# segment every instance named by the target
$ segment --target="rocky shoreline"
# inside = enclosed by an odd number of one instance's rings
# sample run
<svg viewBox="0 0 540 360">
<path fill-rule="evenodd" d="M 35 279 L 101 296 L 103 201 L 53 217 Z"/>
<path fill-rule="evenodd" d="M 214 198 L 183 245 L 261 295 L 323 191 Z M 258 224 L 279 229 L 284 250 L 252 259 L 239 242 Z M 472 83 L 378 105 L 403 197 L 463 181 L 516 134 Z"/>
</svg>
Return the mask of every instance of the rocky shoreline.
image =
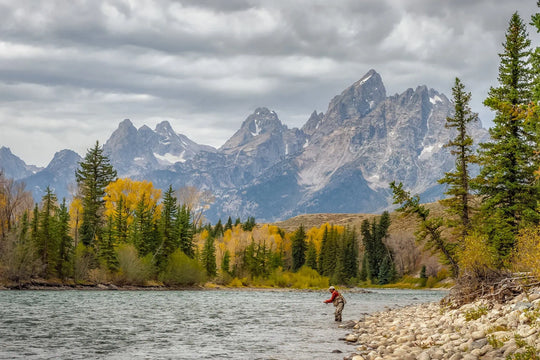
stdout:
<svg viewBox="0 0 540 360">
<path fill-rule="evenodd" d="M 540 359 L 540 288 L 533 288 L 527 294 L 523 293 L 506 303 L 502 304 L 481 300 L 452 309 L 437 303 L 421 304 L 394 309 L 372 314 L 357 322 L 352 331 L 343 340 L 355 346 L 355 351 L 343 360 L 369 360 L 392 359 L 409 360 L 449 359 L 453 360 L 496 359 Z"/>
</svg>

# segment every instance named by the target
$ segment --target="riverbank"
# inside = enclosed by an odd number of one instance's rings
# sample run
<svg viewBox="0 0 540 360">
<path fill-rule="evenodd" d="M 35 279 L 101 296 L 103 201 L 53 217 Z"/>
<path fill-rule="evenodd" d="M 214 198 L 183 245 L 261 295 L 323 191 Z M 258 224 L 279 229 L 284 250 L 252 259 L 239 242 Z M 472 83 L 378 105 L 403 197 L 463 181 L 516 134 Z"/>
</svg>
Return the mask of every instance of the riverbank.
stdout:
<svg viewBox="0 0 540 360">
<path fill-rule="evenodd" d="M 505 304 L 501 304 L 480 300 L 452 310 L 437 303 L 415 305 L 372 314 L 359 321 L 345 340 L 355 346 L 355 352 L 344 358 L 346 360 L 412 359 L 424 360 L 435 359 L 467 360 L 482 359 L 540 359 L 540 287 L 531 289 L 527 294 L 523 293 Z"/>
</svg>

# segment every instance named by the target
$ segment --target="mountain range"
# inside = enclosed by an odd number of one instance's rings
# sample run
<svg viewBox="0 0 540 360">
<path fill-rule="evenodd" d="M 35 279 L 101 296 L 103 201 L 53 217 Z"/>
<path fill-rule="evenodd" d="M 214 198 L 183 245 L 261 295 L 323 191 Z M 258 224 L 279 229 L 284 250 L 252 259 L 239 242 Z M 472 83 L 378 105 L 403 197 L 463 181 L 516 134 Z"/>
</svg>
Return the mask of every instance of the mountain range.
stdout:
<svg viewBox="0 0 540 360">
<path fill-rule="evenodd" d="M 445 145 L 456 133 L 445 127 L 446 118 L 453 115 L 453 104 L 446 96 L 424 85 L 407 89 L 404 93 L 387 96 L 380 74 L 371 70 L 360 79 L 331 100 L 325 113 L 314 111 L 301 129 L 290 129 L 281 122 L 276 112 L 263 107 L 257 109 L 243 121 L 238 131 L 219 148 L 197 144 L 184 135 L 175 132 L 167 121 L 160 122 L 154 130 L 145 125 L 138 129 L 127 119 L 122 121 L 103 146 L 104 151 L 121 177 L 152 181 L 157 188 L 192 186 L 213 192 L 215 200 L 205 216 L 214 223 L 218 218 L 254 216 L 258 221 L 275 221 L 306 213 L 368 213 L 379 212 L 390 207 L 392 203 L 388 184 L 392 181 L 403 182 L 405 187 L 425 201 L 432 201 L 443 197 L 444 188 L 436 182 L 448 171 L 454 168 L 454 158 Z M 0 165 L 6 176 L 25 182 L 38 201 L 47 186 L 53 188 L 60 199 L 65 196 L 69 201 L 75 183 L 75 170 L 82 157 L 71 150 L 63 150 L 57 153 L 47 167 L 42 169 L 27 165 L 4 146 L 0 151 Z M 470 126 L 471 135 L 476 143 L 488 141 L 489 135 L 478 120 Z"/>
</svg>

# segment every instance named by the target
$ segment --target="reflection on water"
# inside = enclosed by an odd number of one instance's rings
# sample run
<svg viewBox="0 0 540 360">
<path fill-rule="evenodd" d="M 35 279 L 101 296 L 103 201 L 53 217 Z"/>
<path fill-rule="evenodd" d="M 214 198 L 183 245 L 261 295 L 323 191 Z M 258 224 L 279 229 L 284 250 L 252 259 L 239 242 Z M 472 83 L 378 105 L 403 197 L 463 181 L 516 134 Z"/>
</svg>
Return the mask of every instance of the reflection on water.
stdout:
<svg viewBox="0 0 540 360">
<path fill-rule="evenodd" d="M 338 340 L 349 331 L 337 327 L 333 320 L 333 306 L 321 303 L 329 296 L 328 292 L 268 291 L 13 291 L 0 291 L 0 359 L 247 359 L 342 359 L 344 355 L 353 351 L 353 347 Z M 439 291 L 375 290 L 369 293 L 355 293 L 344 291 L 347 301 L 343 316 L 344 320 L 358 320 L 366 313 L 414 303 L 437 301 L 447 293 Z M 331 352 L 339 349 L 343 354 Z"/>
</svg>

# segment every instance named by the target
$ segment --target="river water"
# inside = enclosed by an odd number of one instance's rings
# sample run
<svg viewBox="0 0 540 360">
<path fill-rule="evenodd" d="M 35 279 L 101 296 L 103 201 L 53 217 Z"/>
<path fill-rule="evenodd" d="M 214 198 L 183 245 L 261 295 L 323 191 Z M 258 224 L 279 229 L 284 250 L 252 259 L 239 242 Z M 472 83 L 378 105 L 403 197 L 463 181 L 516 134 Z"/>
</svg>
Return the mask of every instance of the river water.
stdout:
<svg viewBox="0 0 540 360">
<path fill-rule="evenodd" d="M 333 320 L 333 305 L 321 303 L 330 296 L 328 292 L 266 291 L 68 291 L 0 291 L 0 359 L 260 359 L 340 359 L 354 351 L 354 347 L 340 340 L 350 331 L 338 327 Z M 345 292 L 347 302 L 343 314 L 343 320 L 359 320 L 367 313 L 379 311 L 385 308 L 439 300 L 447 293 L 440 291 L 387 290 L 372 290 L 368 293 Z M 336 349 L 343 353 L 331 353 Z"/>
</svg>

